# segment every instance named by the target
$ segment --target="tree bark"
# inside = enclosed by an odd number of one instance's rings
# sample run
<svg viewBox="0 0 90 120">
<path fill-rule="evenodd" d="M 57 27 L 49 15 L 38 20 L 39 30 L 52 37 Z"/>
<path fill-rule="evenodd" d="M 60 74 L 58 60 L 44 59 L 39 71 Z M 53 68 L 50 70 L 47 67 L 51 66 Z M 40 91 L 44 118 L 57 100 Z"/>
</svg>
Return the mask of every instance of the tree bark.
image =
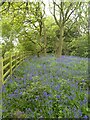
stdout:
<svg viewBox="0 0 90 120">
<path fill-rule="evenodd" d="M 63 25 L 61 28 L 60 26 L 60 35 L 58 43 L 56 50 L 56 57 L 61 57 L 62 53 L 63 41 L 64 29 Z"/>
<path fill-rule="evenodd" d="M 47 52 L 47 47 L 46 49 L 47 43 L 47 42 L 46 29 L 44 22 L 43 24 L 44 36 L 44 56 L 46 56 Z"/>
</svg>

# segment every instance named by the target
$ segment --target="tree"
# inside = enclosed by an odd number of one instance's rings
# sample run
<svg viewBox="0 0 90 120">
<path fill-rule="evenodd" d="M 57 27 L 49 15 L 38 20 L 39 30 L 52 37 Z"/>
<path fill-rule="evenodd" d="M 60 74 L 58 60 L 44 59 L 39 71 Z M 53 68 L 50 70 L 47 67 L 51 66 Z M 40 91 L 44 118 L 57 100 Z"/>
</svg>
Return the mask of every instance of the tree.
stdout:
<svg viewBox="0 0 90 120">
<path fill-rule="evenodd" d="M 41 42 L 42 36 L 42 31 L 44 34 L 45 30 L 44 22 L 44 18 L 45 10 L 44 12 L 45 6 L 43 2 L 30 2 L 26 1 L 28 2 L 20 2 L 16 3 L 12 2 L 8 3 L 10 2 L 5 2 L 1 4 L 2 6 L 2 11 L 1 9 L 0 13 L 2 13 L 2 22 L 5 18 L 5 23 L 7 24 L 4 24 L 5 26 L 8 25 L 8 29 L 5 29 L 5 27 L 2 28 L 4 28 L 2 34 L 3 32 L 2 38 L 3 36 L 4 42 L 6 37 L 11 37 L 12 35 L 19 40 L 20 44 L 24 46 L 25 50 L 32 50 L 27 48 L 29 48 L 29 44 L 31 47 L 31 43 L 33 47 L 37 53 L 38 54 L 43 51 L 44 51 L 44 44 L 45 43 Z M 40 49 L 36 50 L 38 47 L 39 45 L 39 49 L 41 46 L 41 51 Z M 43 31 L 43 27 L 44 25 L 44 29 Z M 40 6 L 43 5 L 43 7 Z M 32 34 L 32 35 L 30 34 L 31 32 Z M 10 31 L 9 29 L 10 26 Z M 7 22 L 6 20 L 7 18 Z M 9 24 L 8 22 L 9 20 Z M 12 29 L 11 27 L 12 25 Z M 24 36 L 23 34 L 24 32 Z M 30 38 L 31 36 L 31 40 Z M 44 38 L 46 38 L 45 36 Z M 20 39 L 21 37 L 21 41 Z M 26 45 L 25 43 L 26 41 Z M 27 45 L 28 43 L 28 47 Z M 37 48 L 36 46 L 37 44 Z"/>
<path fill-rule="evenodd" d="M 57 40 L 56 32 L 58 29 L 57 25 L 56 25 L 52 16 L 48 16 L 45 21 L 45 23 L 44 21 L 46 29 L 47 43 L 47 52 L 50 53 L 54 53 L 55 52 L 55 48 L 56 38 Z"/>
<path fill-rule="evenodd" d="M 52 9 L 53 7 L 53 12 L 50 13 L 53 15 L 53 16 L 57 25 L 59 28 L 59 40 L 58 38 L 56 45 L 57 43 L 56 56 L 59 57 L 62 55 L 62 49 L 64 37 L 65 26 L 67 25 L 70 18 L 74 18 L 74 20 L 73 24 L 76 22 L 78 17 L 79 17 L 79 13 L 82 12 L 80 10 L 80 6 L 83 4 L 80 2 L 75 2 L 73 5 L 73 2 L 63 2 L 62 0 L 60 1 L 53 0 L 53 5 Z M 77 10 L 77 14 L 76 12 Z"/>
<path fill-rule="evenodd" d="M 2 17 L 0 18 L 2 21 L 2 36 L 4 40 L 5 44 L 3 45 L 8 45 L 7 41 L 13 43 L 16 41 L 17 41 L 18 45 L 21 46 L 22 50 L 29 51 L 31 51 L 39 56 L 42 54 L 46 55 L 47 51 L 48 53 L 55 52 L 56 56 L 59 57 L 63 54 L 66 54 L 67 49 L 69 51 L 68 48 L 62 48 L 65 46 L 69 47 L 70 42 L 75 43 L 73 42 L 72 42 L 74 37 L 75 38 L 78 39 L 77 41 L 77 43 L 79 39 L 77 38 L 80 37 L 87 33 L 87 29 L 86 8 L 85 4 L 80 2 L 75 2 L 74 4 L 70 2 L 65 2 L 57 0 L 53 0 L 53 2 L 52 7 L 53 11 L 51 11 L 53 19 L 51 17 L 50 19 L 46 16 L 45 15 L 45 4 L 41 1 L 35 1 L 29 2 L 28 0 L 24 2 L 8 2 L 2 1 L 0 5 L 2 6 L 2 10 L 1 8 L 0 12 L 2 15 Z M 68 55 L 70 52 L 67 52 Z M 82 9 L 85 8 L 84 10 Z M 2 47 L 5 48 L 7 47 Z M 85 17 L 85 21 L 84 19 Z"/>
<path fill-rule="evenodd" d="M 47 42 L 46 37 L 46 33 L 44 21 L 45 21 L 45 5 L 43 1 L 39 2 L 35 2 L 37 3 L 32 2 L 31 7 L 30 15 L 31 14 L 30 16 L 33 16 L 33 19 L 28 19 L 27 22 L 28 23 L 34 24 L 32 25 L 35 27 L 35 31 L 36 29 L 38 33 L 38 37 L 37 35 L 39 45 L 41 48 L 41 50 L 37 51 L 37 54 L 39 57 L 40 53 L 44 53 L 45 56 L 46 54 L 46 40 Z M 42 36 L 44 38 L 42 42 Z M 33 21 L 34 19 L 34 23 Z M 44 33 L 44 37 L 43 35 Z"/>
</svg>

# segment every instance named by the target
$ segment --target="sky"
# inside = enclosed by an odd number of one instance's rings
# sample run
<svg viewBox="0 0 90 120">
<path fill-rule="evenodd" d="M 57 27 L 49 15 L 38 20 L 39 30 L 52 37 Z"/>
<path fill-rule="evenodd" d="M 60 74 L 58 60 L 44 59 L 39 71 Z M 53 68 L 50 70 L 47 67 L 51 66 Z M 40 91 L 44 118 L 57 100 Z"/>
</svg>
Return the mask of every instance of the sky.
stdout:
<svg viewBox="0 0 90 120">
<path fill-rule="evenodd" d="M 51 15 L 49 8 L 49 3 L 51 3 L 51 0 L 42 0 L 45 2 L 46 6 L 45 11 L 46 9 L 46 15 Z"/>
</svg>

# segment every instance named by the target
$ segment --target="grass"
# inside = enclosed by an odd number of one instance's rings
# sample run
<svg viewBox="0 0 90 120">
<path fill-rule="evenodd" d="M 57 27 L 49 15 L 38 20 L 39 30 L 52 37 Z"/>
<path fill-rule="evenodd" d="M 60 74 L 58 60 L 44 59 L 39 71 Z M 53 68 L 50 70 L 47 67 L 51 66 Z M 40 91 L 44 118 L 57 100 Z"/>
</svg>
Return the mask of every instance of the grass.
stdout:
<svg viewBox="0 0 90 120">
<path fill-rule="evenodd" d="M 32 117 L 36 119 L 39 118 L 88 118 L 89 113 L 88 108 L 88 82 L 87 78 L 88 74 L 88 62 L 87 58 L 83 58 L 72 56 L 63 56 L 60 58 L 56 58 L 53 56 L 42 57 L 38 58 L 36 56 L 31 59 L 26 59 L 24 63 L 16 69 L 16 70 L 13 74 L 12 79 L 9 79 L 7 83 L 3 86 L 2 90 L 3 90 L 2 94 L 3 98 L 3 118 L 14 118 L 19 116 L 21 118 L 32 118 Z"/>
</svg>

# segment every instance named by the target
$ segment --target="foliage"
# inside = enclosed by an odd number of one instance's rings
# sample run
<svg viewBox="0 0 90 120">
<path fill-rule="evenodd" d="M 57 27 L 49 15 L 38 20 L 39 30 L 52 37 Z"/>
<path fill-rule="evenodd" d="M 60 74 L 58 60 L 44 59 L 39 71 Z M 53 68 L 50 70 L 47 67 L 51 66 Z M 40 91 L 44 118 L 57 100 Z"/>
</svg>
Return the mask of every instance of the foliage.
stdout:
<svg viewBox="0 0 90 120">
<path fill-rule="evenodd" d="M 88 95 L 87 97 L 88 91 L 87 86 L 88 82 L 87 79 L 88 73 L 87 69 L 88 65 L 88 61 L 87 58 L 83 58 L 71 56 L 72 57 L 66 56 L 61 56 L 63 57 L 57 59 L 53 56 L 42 57 L 38 58 L 35 55 L 35 57 L 28 59 L 26 59 L 22 65 L 18 67 L 14 73 L 13 74 L 12 79 L 8 79 L 7 83 L 3 86 L 3 95 L 2 93 L 3 101 L 3 118 L 13 118 L 17 117 L 24 118 L 36 118 L 34 119 L 41 118 L 87 118 L 89 113 L 88 108 Z"/>
<path fill-rule="evenodd" d="M 84 57 L 88 57 L 88 36 L 84 35 L 82 37 L 72 40 L 72 42 L 68 44 L 68 49 L 71 51 L 70 54 L 71 55 L 79 56 Z"/>
<path fill-rule="evenodd" d="M 32 51 L 33 55 L 37 54 L 39 56 L 47 51 L 47 53 L 57 53 L 57 56 L 60 56 L 63 49 L 63 56 L 61 58 L 57 58 L 53 56 L 42 57 L 38 58 L 35 56 L 31 58 L 24 61 L 21 66 L 19 66 L 13 74 L 12 78 L 8 79 L 7 83 L 3 86 L 2 90 L 3 90 L 2 94 L 3 100 L 3 118 L 30 118 L 34 117 L 35 119 L 40 118 L 88 118 L 89 113 L 88 106 L 88 92 L 88 72 L 87 70 L 88 66 L 88 62 L 87 58 L 81 58 L 83 57 L 87 57 L 88 48 L 87 35 L 88 31 L 87 26 L 87 12 L 88 10 L 87 3 L 81 2 L 66 2 L 62 2 L 53 0 L 53 6 L 52 4 L 53 11 L 50 10 L 52 15 L 54 19 L 50 16 L 46 16 L 45 11 L 45 5 L 43 1 L 37 2 L 36 1 L 30 2 L 0 2 L 0 6 L 2 6 L 2 9 L 0 9 L 0 14 L 3 14 L 0 17 L 1 22 L 0 27 L 2 23 L 2 35 L 0 35 L 3 41 L 2 45 L 2 57 L 7 52 L 16 50 L 23 52 Z M 14 45 L 16 41 L 17 46 Z M 67 55 L 74 55 L 72 56 L 65 56 Z M 62 47 L 63 44 L 63 48 Z"/>
<path fill-rule="evenodd" d="M 5 3 L 1 4 L 2 8 L 0 11 L 0 14 L 2 14 L 2 17 L 0 17 L 1 20 L 0 27 L 2 23 L 2 35 L 3 36 L 1 36 L 4 41 L 2 49 L 3 49 L 3 57 L 5 53 L 5 52 L 15 48 L 16 46 L 14 45 L 15 41 L 17 44 L 17 48 L 21 51 L 25 50 L 26 51 L 32 51 L 33 53 L 34 54 L 41 53 L 39 52 L 44 53 L 45 48 L 48 50 L 45 50 L 49 53 L 55 53 L 56 51 L 58 52 L 57 48 L 61 45 L 59 38 L 61 33 L 63 34 L 64 31 L 64 34 L 63 36 L 62 36 L 64 40 L 63 45 L 63 54 L 74 55 L 87 56 L 86 48 L 86 44 L 81 43 L 81 36 L 84 37 L 84 34 L 87 34 L 87 12 L 88 10 L 87 3 L 79 3 L 72 4 L 72 2 L 60 2 L 60 4 L 57 3 L 60 1 L 55 1 L 53 0 L 53 3 L 50 10 L 52 14 L 52 18 L 51 16 L 46 16 L 45 9 L 46 5 L 45 7 L 44 1 L 36 2 L 35 1 L 31 2 L 3 2 Z M 78 44 L 76 43 L 83 44 L 83 50 L 79 49 Z M 72 40 L 74 39 L 78 42 L 77 43 Z M 76 46 L 74 50 L 72 46 Z M 54 13 L 53 14 L 52 7 L 54 11 Z M 56 16 L 57 19 L 55 19 Z M 82 9 L 85 8 L 84 10 Z M 46 33 L 45 31 L 46 28 Z M 7 48 L 8 45 L 8 50 Z M 79 55 L 78 53 L 79 50 Z M 64 30 L 63 29 L 64 26 Z M 45 39 L 46 37 L 46 41 Z"/>
<path fill-rule="evenodd" d="M 47 40 L 47 53 L 54 53 L 55 51 L 55 44 L 57 40 L 56 32 L 58 29 L 58 28 L 55 23 L 53 17 L 49 16 L 48 16 L 45 21 L 46 30 Z"/>
</svg>

